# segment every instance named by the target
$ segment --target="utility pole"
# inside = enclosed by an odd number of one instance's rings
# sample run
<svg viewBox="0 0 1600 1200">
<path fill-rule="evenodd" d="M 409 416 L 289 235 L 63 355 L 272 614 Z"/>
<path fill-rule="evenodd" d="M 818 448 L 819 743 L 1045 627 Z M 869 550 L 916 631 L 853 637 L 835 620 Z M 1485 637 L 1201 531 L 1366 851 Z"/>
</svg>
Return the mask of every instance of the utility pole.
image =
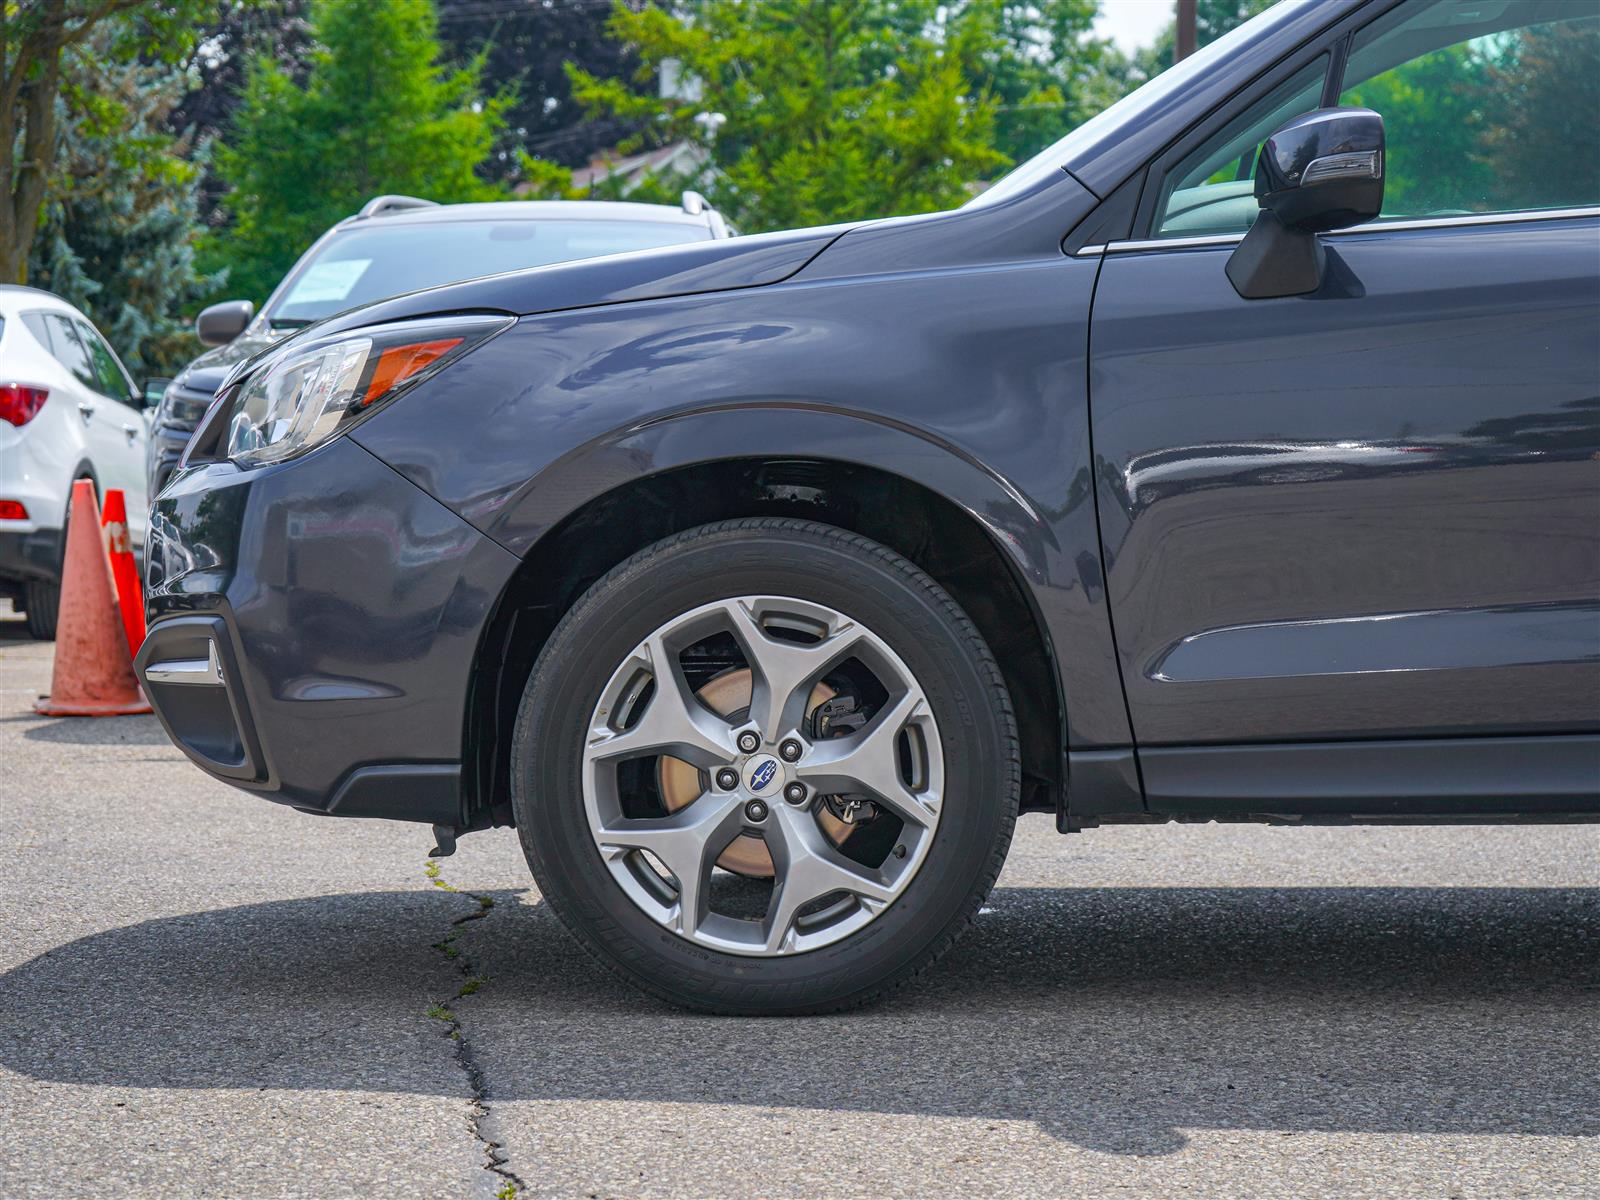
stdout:
<svg viewBox="0 0 1600 1200">
<path fill-rule="evenodd" d="M 1176 21 L 1175 62 L 1183 60 L 1196 51 L 1197 31 L 1197 0 L 1176 0 Z"/>
</svg>

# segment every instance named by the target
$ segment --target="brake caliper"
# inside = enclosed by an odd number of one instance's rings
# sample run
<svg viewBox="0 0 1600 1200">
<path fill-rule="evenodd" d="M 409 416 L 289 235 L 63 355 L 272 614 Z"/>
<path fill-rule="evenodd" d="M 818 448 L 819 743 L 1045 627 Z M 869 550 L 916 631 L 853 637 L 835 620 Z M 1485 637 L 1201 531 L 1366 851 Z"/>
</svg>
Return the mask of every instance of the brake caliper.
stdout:
<svg viewBox="0 0 1600 1200">
<path fill-rule="evenodd" d="M 859 702 L 852 693 L 840 693 L 817 707 L 812 714 L 812 740 L 823 740 L 845 736 L 858 730 L 865 725 L 867 718 L 859 709 Z M 871 800 L 863 796 L 851 795 L 826 795 L 823 801 L 830 813 L 845 824 L 853 825 L 871 820 L 878 815 L 878 806 Z"/>
</svg>

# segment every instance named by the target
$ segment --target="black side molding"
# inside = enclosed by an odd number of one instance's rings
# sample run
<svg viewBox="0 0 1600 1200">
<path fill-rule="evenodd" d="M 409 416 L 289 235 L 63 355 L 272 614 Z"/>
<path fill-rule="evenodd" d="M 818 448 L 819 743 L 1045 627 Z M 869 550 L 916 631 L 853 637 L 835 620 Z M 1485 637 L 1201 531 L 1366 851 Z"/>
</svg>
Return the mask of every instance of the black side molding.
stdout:
<svg viewBox="0 0 1600 1200">
<path fill-rule="evenodd" d="M 1357 821 L 1456 818 L 1510 820 L 1600 816 L 1600 734 L 1512 737 L 1399 740 L 1259 745 L 1164 747 L 1139 750 L 1139 758 L 1149 811 L 1171 817 L 1338 817 Z"/>
</svg>

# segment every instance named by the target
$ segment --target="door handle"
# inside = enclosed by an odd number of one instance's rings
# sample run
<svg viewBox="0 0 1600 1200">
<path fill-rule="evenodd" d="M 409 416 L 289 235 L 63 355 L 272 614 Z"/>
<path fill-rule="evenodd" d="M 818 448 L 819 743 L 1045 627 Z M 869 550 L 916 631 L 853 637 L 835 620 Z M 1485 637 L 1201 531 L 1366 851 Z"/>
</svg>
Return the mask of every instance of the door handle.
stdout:
<svg viewBox="0 0 1600 1200">
<path fill-rule="evenodd" d="M 95 406 L 87 402 L 80 401 L 77 406 L 79 412 L 83 420 L 87 424 L 91 419 L 95 411 Z"/>
<path fill-rule="evenodd" d="M 138 427 L 131 424 L 124 424 L 123 430 L 130 445 L 136 441 L 138 433 Z"/>
</svg>

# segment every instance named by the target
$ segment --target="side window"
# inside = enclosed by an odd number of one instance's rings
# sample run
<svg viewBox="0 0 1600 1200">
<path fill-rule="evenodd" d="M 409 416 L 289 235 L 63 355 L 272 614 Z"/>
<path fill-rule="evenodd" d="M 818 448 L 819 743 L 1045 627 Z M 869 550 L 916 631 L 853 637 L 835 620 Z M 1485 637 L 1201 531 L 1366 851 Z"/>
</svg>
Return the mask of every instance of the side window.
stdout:
<svg viewBox="0 0 1600 1200">
<path fill-rule="evenodd" d="M 1451 0 L 1411 0 L 1357 34 L 1345 71 L 1341 103 L 1372 108 L 1386 121 L 1387 163 L 1383 218 L 1410 218 L 1600 205 L 1600 139 L 1593 124 L 1600 109 L 1600 12 L 1593 3 L 1551 3 L 1547 0 L 1502 0 L 1497 4 L 1461 4 Z"/>
<path fill-rule="evenodd" d="M 50 342 L 53 355 L 79 382 L 96 391 L 100 390 L 100 383 L 87 349 L 79 339 L 70 321 L 60 314 L 46 313 L 44 318 L 50 334 Z"/>
<path fill-rule="evenodd" d="M 1268 136 L 1291 118 L 1320 107 L 1329 61 L 1324 54 L 1261 98 L 1185 158 L 1165 176 L 1161 201 L 1154 223 L 1155 237 L 1174 237 L 1242 233 L 1250 227 L 1259 209 L 1253 194 L 1253 175 L 1257 152 Z"/>
<path fill-rule="evenodd" d="M 133 384 L 113 352 L 93 327 L 81 321 L 73 322 L 90 354 L 98 381 L 95 386 L 102 394 L 131 405 L 134 389 Z"/>
<path fill-rule="evenodd" d="M 44 349 L 54 357 L 56 356 L 46 318 L 46 314 L 36 311 L 21 313 L 21 319 L 23 324 Z"/>
</svg>

